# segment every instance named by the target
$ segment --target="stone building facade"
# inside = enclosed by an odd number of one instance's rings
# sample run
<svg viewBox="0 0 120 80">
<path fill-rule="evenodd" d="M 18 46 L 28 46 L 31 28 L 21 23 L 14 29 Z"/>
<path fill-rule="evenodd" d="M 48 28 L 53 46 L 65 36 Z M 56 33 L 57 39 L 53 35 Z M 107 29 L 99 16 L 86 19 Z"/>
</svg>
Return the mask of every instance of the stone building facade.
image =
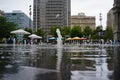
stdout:
<svg viewBox="0 0 120 80">
<path fill-rule="evenodd" d="M 95 30 L 96 22 L 95 24 L 96 21 L 95 16 L 87 16 L 83 13 L 78 13 L 78 15 L 72 15 L 71 18 L 71 26 L 80 26 L 82 30 L 87 26 L 88 26 L 92 29 Z"/>
<path fill-rule="evenodd" d="M 114 0 L 113 12 L 114 14 L 114 39 L 118 42 L 120 43 L 120 0 Z"/>
<path fill-rule="evenodd" d="M 108 13 L 107 14 L 107 27 L 112 27 L 110 28 L 114 29 L 114 16 L 113 9 L 110 9 Z"/>
</svg>

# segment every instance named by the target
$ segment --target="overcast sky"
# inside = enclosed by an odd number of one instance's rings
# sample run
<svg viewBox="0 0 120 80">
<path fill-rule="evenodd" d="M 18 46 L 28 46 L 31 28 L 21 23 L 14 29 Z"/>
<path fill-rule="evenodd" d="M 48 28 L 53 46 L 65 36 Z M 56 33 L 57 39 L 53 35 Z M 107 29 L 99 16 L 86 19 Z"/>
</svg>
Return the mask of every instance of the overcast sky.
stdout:
<svg viewBox="0 0 120 80">
<path fill-rule="evenodd" d="M 95 16 L 96 18 L 96 26 L 100 25 L 99 16 L 100 13 L 102 13 L 102 19 L 103 17 L 102 21 L 102 24 L 105 29 L 106 23 L 106 19 L 107 15 L 106 17 L 108 11 L 113 7 L 113 1 L 115 0 L 71 0 L 71 15 L 76 15 L 81 12 L 85 13 L 87 17 L 88 16 Z M 4 10 L 6 12 L 12 12 L 12 10 L 22 10 L 20 11 L 25 12 L 29 17 L 28 13 L 29 15 L 29 5 L 33 5 L 33 0 L 0 0 L 0 10 Z"/>
</svg>

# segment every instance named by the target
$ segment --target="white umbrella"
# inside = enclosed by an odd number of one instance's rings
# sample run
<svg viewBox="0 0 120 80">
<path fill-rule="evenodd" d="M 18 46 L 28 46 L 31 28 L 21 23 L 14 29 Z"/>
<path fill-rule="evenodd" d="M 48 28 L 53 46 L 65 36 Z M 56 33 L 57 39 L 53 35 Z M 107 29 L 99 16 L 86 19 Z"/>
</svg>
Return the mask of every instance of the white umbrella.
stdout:
<svg viewBox="0 0 120 80">
<path fill-rule="evenodd" d="M 20 29 L 12 31 L 11 32 L 11 33 L 16 34 L 22 34 L 20 35 L 25 34 L 30 34 L 30 33 L 24 30 Z"/>
<path fill-rule="evenodd" d="M 39 36 L 34 34 L 32 34 L 27 37 L 34 38 L 43 38 Z"/>
</svg>

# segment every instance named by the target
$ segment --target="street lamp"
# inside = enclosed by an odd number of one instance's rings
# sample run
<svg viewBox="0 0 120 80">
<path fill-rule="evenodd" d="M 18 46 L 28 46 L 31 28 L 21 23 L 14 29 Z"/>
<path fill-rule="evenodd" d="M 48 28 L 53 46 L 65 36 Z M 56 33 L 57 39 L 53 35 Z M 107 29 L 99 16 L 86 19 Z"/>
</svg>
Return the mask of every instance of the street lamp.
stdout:
<svg viewBox="0 0 120 80">
<path fill-rule="evenodd" d="M 99 40 L 100 42 L 103 35 L 103 31 L 102 22 L 102 13 L 100 13 L 99 15 L 100 19 L 99 17 L 100 23 L 99 30 L 98 34 L 99 36 Z"/>
<path fill-rule="evenodd" d="M 60 14 L 56 14 L 56 17 L 57 21 L 56 19 L 57 23 L 57 26 L 59 26 L 59 20 Z"/>
<path fill-rule="evenodd" d="M 31 8 L 31 4 L 29 7 L 29 15 L 30 17 L 29 22 L 29 26 L 33 32 L 33 30 L 31 24 L 31 17 L 32 13 Z"/>
<path fill-rule="evenodd" d="M 102 14 L 101 12 L 99 17 L 101 18 L 99 18 L 100 22 L 100 28 L 102 31 Z"/>
</svg>

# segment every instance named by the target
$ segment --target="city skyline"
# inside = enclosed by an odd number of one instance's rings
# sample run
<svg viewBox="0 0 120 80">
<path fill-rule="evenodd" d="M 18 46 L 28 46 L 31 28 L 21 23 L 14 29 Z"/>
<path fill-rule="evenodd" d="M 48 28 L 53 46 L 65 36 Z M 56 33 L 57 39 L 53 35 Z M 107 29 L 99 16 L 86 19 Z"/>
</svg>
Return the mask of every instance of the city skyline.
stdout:
<svg viewBox="0 0 120 80">
<path fill-rule="evenodd" d="M 34 0 L 34 9 L 33 13 L 34 11 L 33 22 L 33 29 L 36 31 L 40 28 L 47 33 L 50 33 L 50 30 L 52 26 L 61 26 L 59 27 L 66 26 L 70 26 L 70 11 L 71 13 L 70 8 L 70 0 Z"/>
<path fill-rule="evenodd" d="M 87 16 L 95 16 L 96 18 L 96 26 L 98 26 L 100 24 L 99 19 L 99 13 L 102 13 L 102 24 L 104 28 L 106 27 L 106 23 L 107 13 L 113 6 L 113 1 L 115 0 L 104 0 L 99 2 L 96 0 L 90 0 L 92 1 L 84 0 L 71 0 L 71 15 L 76 15 L 81 12 L 85 13 Z M 1 0 L 0 3 L 1 3 L 0 8 L 0 9 L 5 11 L 6 12 L 12 12 L 12 10 L 20 10 L 29 16 L 29 5 L 32 5 L 33 8 L 33 1 L 31 0 L 6 0 L 8 1 Z M 20 4 L 17 4 L 18 3 Z"/>
</svg>

